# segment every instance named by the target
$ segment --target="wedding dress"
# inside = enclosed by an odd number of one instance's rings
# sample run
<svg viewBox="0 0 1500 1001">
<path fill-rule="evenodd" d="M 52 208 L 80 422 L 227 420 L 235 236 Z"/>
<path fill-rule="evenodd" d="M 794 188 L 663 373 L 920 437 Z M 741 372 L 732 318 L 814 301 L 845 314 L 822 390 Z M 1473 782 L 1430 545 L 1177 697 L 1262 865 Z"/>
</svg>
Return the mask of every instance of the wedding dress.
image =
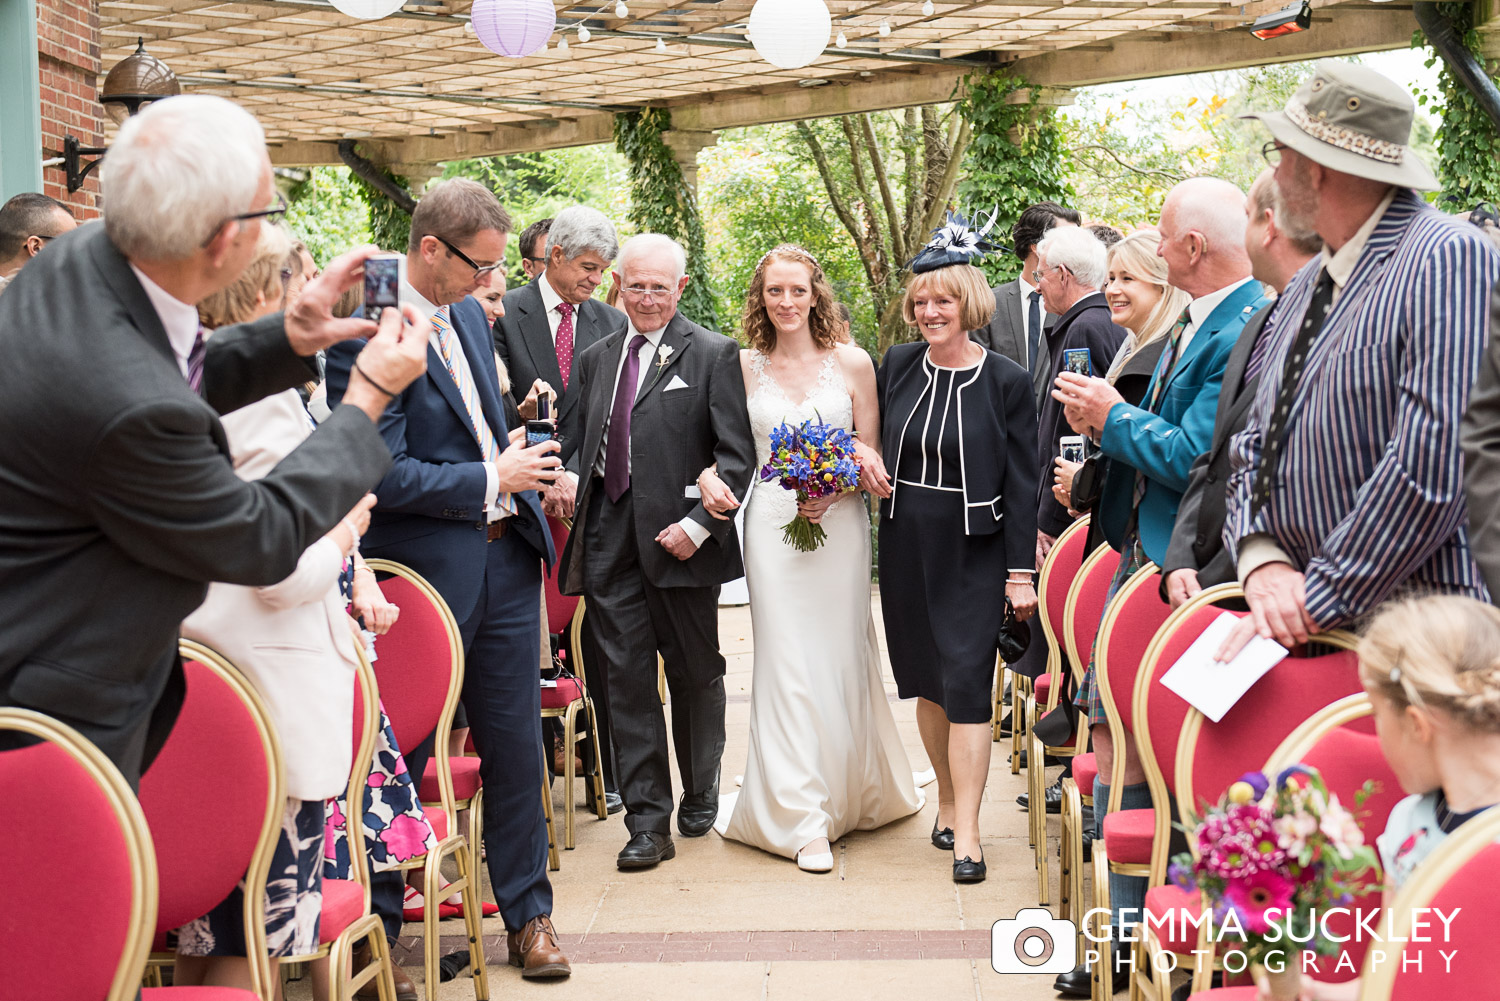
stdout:
<svg viewBox="0 0 1500 1001">
<path fill-rule="evenodd" d="M 827 542 L 813 553 L 800 553 L 783 540 L 782 526 L 796 515 L 795 493 L 774 482 L 757 483 L 751 492 L 744 518 L 744 555 L 750 598 L 754 652 L 748 758 L 740 791 L 723 796 L 715 828 L 723 836 L 790 858 L 812 841 L 825 837 L 832 843 L 850 830 L 871 830 L 920 810 L 923 802 L 895 725 L 880 672 L 878 644 L 870 603 L 871 527 L 859 494 L 849 495 L 834 503 L 821 519 Z M 812 419 L 853 429 L 852 401 L 834 353 L 823 364 L 814 388 L 801 403 L 793 403 L 766 369 L 766 357 L 753 351 L 750 362 L 756 384 L 747 402 L 760 468 L 769 460 L 769 432 L 780 424 Z"/>
</svg>

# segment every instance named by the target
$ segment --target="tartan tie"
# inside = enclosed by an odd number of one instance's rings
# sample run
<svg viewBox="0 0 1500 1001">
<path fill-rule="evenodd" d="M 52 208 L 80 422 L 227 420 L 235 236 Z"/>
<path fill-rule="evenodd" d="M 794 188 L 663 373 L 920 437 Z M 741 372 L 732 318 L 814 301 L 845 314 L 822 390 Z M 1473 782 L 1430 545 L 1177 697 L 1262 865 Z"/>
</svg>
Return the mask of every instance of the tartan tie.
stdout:
<svg viewBox="0 0 1500 1001">
<path fill-rule="evenodd" d="M 437 339 L 439 351 L 445 366 L 457 387 L 469 417 L 470 430 L 474 434 L 485 461 L 492 464 L 499 460 L 500 449 L 483 413 L 481 402 L 469 371 L 456 363 L 456 352 L 461 349 L 451 328 L 448 306 L 441 306 L 430 320 Z M 516 514 L 516 508 L 510 492 L 500 492 L 497 496 L 497 506 L 508 514 Z"/>
<path fill-rule="evenodd" d="M 574 321 L 573 316 L 575 305 L 564 300 L 556 307 L 561 316 L 557 333 L 555 348 L 561 376 L 562 389 L 567 390 L 574 350 Z"/>
<path fill-rule="evenodd" d="M 191 390 L 195 393 L 200 393 L 203 376 L 206 347 L 205 329 L 200 323 L 193 343 L 187 357 L 187 380 Z"/>
<path fill-rule="evenodd" d="M 1158 367 L 1158 377 L 1151 385 L 1146 407 L 1150 413 L 1157 413 L 1168 382 L 1178 359 L 1178 354 L 1181 337 L 1191 320 L 1189 311 L 1185 309 L 1168 335 L 1168 341 Z M 1144 472 L 1137 470 L 1133 490 L 1130 526 L 1132 531 L 1137 521 L 1137 512 L 1146 490 L 1146 477 Z"/>
</svg>

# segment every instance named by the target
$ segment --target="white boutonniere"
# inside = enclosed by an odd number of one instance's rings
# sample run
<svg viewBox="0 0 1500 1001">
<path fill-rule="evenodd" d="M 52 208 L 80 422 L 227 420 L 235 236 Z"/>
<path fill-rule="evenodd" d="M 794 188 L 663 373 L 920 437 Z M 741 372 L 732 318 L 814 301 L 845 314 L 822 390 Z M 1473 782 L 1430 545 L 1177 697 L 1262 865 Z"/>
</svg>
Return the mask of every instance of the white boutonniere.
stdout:
<svg viewBox="0 0 1500 1001">
<path fill-rule="evenodd" d="M 656 374 L 658 378 L 673 353 L 673 349 L 670 345 L 663 343 L 658 350 L 658 356 L 656 364 Z"/>
</svg>

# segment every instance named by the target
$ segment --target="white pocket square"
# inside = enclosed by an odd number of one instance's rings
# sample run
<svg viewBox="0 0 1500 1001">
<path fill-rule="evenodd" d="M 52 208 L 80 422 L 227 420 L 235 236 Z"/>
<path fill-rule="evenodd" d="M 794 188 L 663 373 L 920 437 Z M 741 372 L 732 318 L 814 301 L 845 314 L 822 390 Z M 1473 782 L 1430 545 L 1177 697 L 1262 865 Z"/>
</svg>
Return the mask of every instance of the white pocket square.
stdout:
<svg viewBox="0 0 1500 1001">
<path fill-rule="evenodd" d="M 668 392 L 679 389 L 689 388 L 689 385 L 677 375 L 674 375 L 667 385 L 663 388 L 662 392 Z"/>
</svg>

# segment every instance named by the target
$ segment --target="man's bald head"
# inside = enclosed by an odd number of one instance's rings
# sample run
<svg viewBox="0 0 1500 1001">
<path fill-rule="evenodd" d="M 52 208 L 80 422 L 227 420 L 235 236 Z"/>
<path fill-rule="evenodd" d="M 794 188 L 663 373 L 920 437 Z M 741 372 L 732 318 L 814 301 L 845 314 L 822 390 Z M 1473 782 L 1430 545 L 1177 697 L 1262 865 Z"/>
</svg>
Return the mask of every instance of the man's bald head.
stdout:
<svg viewBox="0 0 1500 1001">
<path fill-rule="evenodd" d="M 1176 184 L 1165 200 L 1158 228 L 1161 236 L 1157 254 L 1167 261 L 1169 282 L 1196 298 L 1216 291 L 1250 276 L 1250 262 L 1245 250 L 1246 215 L 1244 194 L 1233 184 L 1216 178 L 1192 178 Z"/>
</svg>

